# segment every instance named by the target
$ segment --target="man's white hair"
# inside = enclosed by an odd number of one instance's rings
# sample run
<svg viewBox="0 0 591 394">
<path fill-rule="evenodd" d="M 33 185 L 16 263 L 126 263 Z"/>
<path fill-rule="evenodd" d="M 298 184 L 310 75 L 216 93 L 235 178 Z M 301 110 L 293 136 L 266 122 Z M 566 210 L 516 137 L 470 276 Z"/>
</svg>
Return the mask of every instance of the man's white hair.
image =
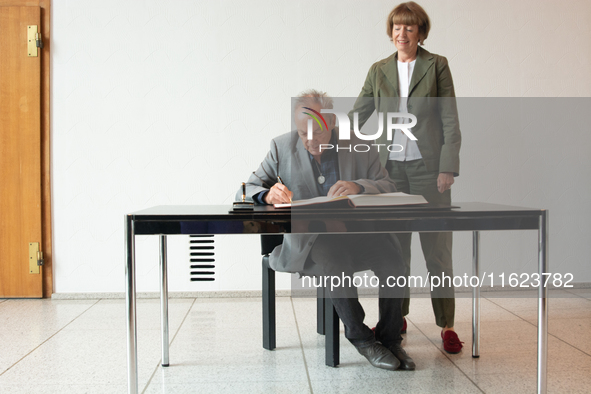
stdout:
<svg viewBox="0 0 591 394">
<path fill-rule="evenodd" d="M 322 92 L 315 89 L 309 89 L 300 93 L 296 99 L 294 105 L 294 110 L 298 108 L 312 105 L 317 104 L 322 108 L 329 109 L 333 109 L 333 100 L 326 92 Z"/>
</svg>

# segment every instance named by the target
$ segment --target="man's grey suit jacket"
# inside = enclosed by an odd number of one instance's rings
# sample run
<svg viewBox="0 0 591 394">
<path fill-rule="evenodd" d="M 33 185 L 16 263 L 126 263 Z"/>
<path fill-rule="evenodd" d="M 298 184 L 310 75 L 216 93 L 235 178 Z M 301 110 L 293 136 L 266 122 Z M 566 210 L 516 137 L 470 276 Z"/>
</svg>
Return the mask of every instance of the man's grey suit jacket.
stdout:
<svg viewBox="0 0 591 394">
<path fill-rule="evenodd" d="M 292 131 L 276 138 L 271 141 L 269 152 L 259 167 L 250 177 L 246 185 L 247 200 L 252 201 L 252 197 L 258 193 L 271 188 L 277 181 L 277 175 L 281 176 L 284 183 L 294 194 L 293 200 L 309 199 L 320 195 L 317 188 L 317 182 L 314 176 L 312 165 L 308 154 L 296 131 Z M 396 186 L 380 163 L 379 155 L 375 146 L 371 147 L 370 152 L 354 152 L 354 146 L 358 144 L 368 144 L 351 133 L 351 140 L 343 140 L 338 142 L 338 156 L 340 180 L 355 182 L 365 188 L 364 193 L 371 194 L 395 192 Z M 318 235 L 314 234 L 285 234 L 283 245 L 277 246 L 270 256 L 270 265 L 275 271 L 290 272 L 302 272 L 307 257 Z M 236 195 L 236 200 L 241 200 L 242 192 L 240 188 Z M 338 133 L 338 129 L 334 129 L 333 133 Z"/>
</svg>

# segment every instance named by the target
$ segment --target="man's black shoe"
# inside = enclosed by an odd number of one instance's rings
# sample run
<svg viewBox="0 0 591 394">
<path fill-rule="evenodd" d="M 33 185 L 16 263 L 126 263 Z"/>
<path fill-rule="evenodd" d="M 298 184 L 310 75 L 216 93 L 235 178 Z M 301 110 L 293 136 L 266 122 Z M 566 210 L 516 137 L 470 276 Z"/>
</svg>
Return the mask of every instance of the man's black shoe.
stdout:
<svg viewBox="0 0 591 394">
<path fill-rule="evenodd" d="M 367 358 L 368 361 L 375 367 L 394 371 L 400 366 L 400 362 L 397 357 L 392 354 L 392 352 L 382 345 L 378 343 L 373 344 L 368 346 L 362 347 L 356 347 L 356 348 L 360 354 Z"/>
<path fill-rule="evenodd" d="M 389 349 L 395 357 L 399 360 L 400 364 L 400 369 L 405 370 L 414 370 L 416 367 L 415 363 L 402 347 L 401 344 L 397 344 L 390 347 Z"/>
</svg>

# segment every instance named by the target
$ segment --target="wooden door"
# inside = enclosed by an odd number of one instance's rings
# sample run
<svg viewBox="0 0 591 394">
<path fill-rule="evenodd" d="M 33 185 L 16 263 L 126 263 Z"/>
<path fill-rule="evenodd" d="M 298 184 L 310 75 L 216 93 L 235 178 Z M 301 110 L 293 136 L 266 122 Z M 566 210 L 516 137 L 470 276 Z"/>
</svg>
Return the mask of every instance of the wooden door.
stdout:
<svg viewBox="0 0 591 394">
<path fill-rule="evenodd" d="M 0 7 L 0 297 L 43 297 L 42 266 L 37 273 L 31 273 L 29 261 L 29 243 L 39 243 L 42 250 L 41 169 L 41 50 L 35 58 L 28 55 L 28 26 L 36 26 L 41 33 L 40 7 Z"/>
</svg>

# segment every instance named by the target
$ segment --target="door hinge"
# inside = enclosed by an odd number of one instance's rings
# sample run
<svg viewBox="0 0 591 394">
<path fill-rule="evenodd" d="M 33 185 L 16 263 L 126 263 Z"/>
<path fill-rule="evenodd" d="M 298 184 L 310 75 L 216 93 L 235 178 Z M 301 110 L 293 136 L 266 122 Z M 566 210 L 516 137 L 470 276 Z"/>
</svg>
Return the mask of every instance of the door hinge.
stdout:
<svg viewBox="0 0 591 394">
<path fill-rule="evenodd" d="M 35 35 L 36 41 L 36 47 L 41 49 L 45 46 L 43 44 L 42 37 L 41 33 L 36 33 L 36 37 Z"/>
<path fill-rule="evenodd" d="M 40 244 L 36 242 L 29 242 L 29 274 L 40 274 L 40 266 L 44 265 L 43 252 L 38 249 L 40 249 Z"/>
<path fill-rule="evenodd" d="M 28 57 L 38 57 L 38 49 L 43 47 L 42 35 L 38 31 L 38 25 L 27 25 L 27 37 L 28 41 L 27 46 Z"/>
</svg>

